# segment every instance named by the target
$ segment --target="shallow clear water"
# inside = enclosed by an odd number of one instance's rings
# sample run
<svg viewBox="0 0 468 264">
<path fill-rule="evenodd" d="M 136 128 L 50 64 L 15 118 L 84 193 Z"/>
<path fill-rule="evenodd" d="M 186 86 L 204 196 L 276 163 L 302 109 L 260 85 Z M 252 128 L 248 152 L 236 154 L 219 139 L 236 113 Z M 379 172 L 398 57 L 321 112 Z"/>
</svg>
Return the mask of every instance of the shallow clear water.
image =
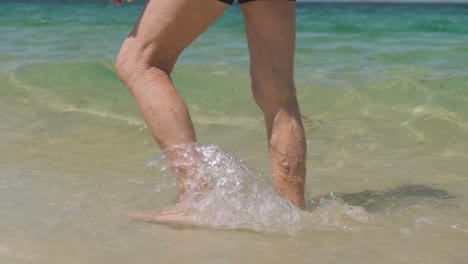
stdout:
<svg viewBox="0 0 468 264">
<path fill-rule="evenodd" d="M 239 8 L 234 6 L 181 57 L 173 76 L 191 111 L 200 142 L 199 151 L 205 160 L 201 175 L 210 179 L 213 187 L 194 208 L 198 209 L 183 225 L 162 225 L 134 222 L 126 216 L 132 212 L 163 208 L 173 205 L 176 195 L 173 176 L 158 159 L 162 154 L 150 137 L 129 94 L 117 79 L 113 70 L 113 60 L 141 7 L 138 3 L 119 8 L 106 4 L 85 4 L 2 3 L 0 9 L 0 199 L 0 263 L 295 263 L 468 263 L 468 153 L 468 50 L 467 7 L 463 5 L 402 5 L 298 4 L 298 38 L 296 62 L 296 80 L 309 149 L 307 182 L 308 210 L 300 213 L 278 197 L 270 186 L 268 158 L 262 116 L 250 97 L 247 52 Z"/>
</svg>

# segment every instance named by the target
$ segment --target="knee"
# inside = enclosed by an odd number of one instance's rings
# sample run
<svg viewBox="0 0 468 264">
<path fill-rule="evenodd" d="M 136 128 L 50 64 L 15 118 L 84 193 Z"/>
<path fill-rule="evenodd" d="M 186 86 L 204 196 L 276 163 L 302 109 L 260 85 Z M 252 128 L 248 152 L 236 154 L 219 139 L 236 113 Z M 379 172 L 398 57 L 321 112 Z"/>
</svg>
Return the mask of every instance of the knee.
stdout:
<svg viewBox="0 0 468 264">
<path fill-rule="evenodd" d="M 118 55 L 115 62 L 115 70 L 118 78 L 128 87 L 128 84 L 131 83 L 132 76 L 135 72 L 134 71 L 135 67 L 131 61 L 123 51 L 121 50 Z"/>
<path fill-rule="evenodd" d="M 296 93 L 293 80 L 291 78 L 287 78 L 275 77 L 277 78 L 260 79 L 256 78 L 252 78 L 252 92 L 255 102 L 264 113 L 269 112 L 274 112 L 283 107 L 288 107 L 292 104 L 297 104 Z"/>
<path fill-rule="evenodd" d="M 140 61 L 137 53 L 133 50 L 129 46 L 125 41 L 119 52 L 116 59 L 115 64 L 115 69 L 117 77 L 121 80 L 128 89 L 131 90 L 133 85 L 136 80 L 141 79 L 140 77 L 143 73 L 143 65 Z"/>
<path fill-rule="evenodd" d="M 124 42 L 123 46 L 120 50 L 115 62 L 115 69 L 117 76 L 132 93 L 136 87 L 142 86 L 140 84 L 147 81 L 156 82 L 161 78 L 169 78 L 172 65 L 169 63 L 162 57 L 153 57 L 150 59 L 146 59 L 143 52 L 135 52 L 134 50 L 127 48 Z"/>
</svg>

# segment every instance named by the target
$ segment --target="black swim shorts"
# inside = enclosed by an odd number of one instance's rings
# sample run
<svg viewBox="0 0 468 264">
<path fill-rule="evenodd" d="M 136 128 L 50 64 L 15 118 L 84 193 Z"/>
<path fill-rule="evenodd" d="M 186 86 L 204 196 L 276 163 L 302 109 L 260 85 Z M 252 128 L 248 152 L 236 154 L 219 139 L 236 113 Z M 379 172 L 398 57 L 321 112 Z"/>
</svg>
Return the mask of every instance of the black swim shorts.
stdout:
<svg viewBox="0 0 468 264">
<path fill-rule="evenodd" d="M 235 0 L 219 0 L 219 1 L 227 4 L 232 5 Z M 238 3 L 241 4 L 252 1 L 255 1 L 253 0 L 237 0 Z M 292 1 L 296 1 L 294 0 L 289 0 Z"/>
<path fill-rule="evenodd" d="M 218 0 L 224 3 L 232 5 L 235 0 Z M 240 4 L 251 1 L 253 0 L 238 0 L 236 1 Z"/>
</svg>

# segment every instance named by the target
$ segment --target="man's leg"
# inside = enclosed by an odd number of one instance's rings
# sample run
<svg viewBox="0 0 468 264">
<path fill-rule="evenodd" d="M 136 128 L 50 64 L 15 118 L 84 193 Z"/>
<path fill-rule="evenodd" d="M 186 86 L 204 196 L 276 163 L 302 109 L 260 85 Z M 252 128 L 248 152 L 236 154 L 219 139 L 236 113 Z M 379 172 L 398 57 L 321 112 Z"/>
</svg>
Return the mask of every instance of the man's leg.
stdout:
<svg viewBox="0 0 468 264">
<path fill-rule="evenodd" d="M 188 45 L 204 31 L 221 15 L 228 5 L 214 0 L 148 0 L 138 21 L 123 45 L 117 58 L 116 65 L 117 74 L 133 95 L 144 120 L 153 137 L 163 150 L 175 145 L 195 143 L 196 138 L 191 119 L 185 103 L 177 91 L 171 79 L 170 74 L 179 55 Z M 192 169 L 190 165 L 174 167 L 178 176 L 179 192 L 184 193 L 184 175 L 189 175 Z M 168 152 L 169 158 L 172 162 L 183 164 L 188 157 L 176 149 Z"/>
<path fill-rule="evenodd" d="M 306 144 L 302 122 L 294 85 L 293 75 L 295 42 L 295 2 L 279 0 L 261 0 L 244 3 L 242 7 L 251 60 L 252 91 L 255 101 L 264 113 L 267 131 L 272 172 L 273 176 L 273 181 L 280 193 L 298 207 L 304 209 L 305 205 L 304 197 Z"/>
</svg>

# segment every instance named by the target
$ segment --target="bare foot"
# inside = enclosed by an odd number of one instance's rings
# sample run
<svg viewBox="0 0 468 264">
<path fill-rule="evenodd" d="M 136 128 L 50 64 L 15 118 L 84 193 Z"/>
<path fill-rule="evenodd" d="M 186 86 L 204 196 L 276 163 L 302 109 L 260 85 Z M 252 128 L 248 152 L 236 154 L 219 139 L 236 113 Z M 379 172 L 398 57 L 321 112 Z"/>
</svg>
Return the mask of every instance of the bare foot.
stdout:
<svg viewBox="0 0 468 264">
<path fill-rule="evenodd" d="M 193 222 L 190 211 L 186 208 L 178 204 L 172 207 L 166 209 L 160 210 L 142 212 L 130 213 L 129 216 L 132 220 L 146 222 L 164 223 L 187 224 Z"/>
</svg>

